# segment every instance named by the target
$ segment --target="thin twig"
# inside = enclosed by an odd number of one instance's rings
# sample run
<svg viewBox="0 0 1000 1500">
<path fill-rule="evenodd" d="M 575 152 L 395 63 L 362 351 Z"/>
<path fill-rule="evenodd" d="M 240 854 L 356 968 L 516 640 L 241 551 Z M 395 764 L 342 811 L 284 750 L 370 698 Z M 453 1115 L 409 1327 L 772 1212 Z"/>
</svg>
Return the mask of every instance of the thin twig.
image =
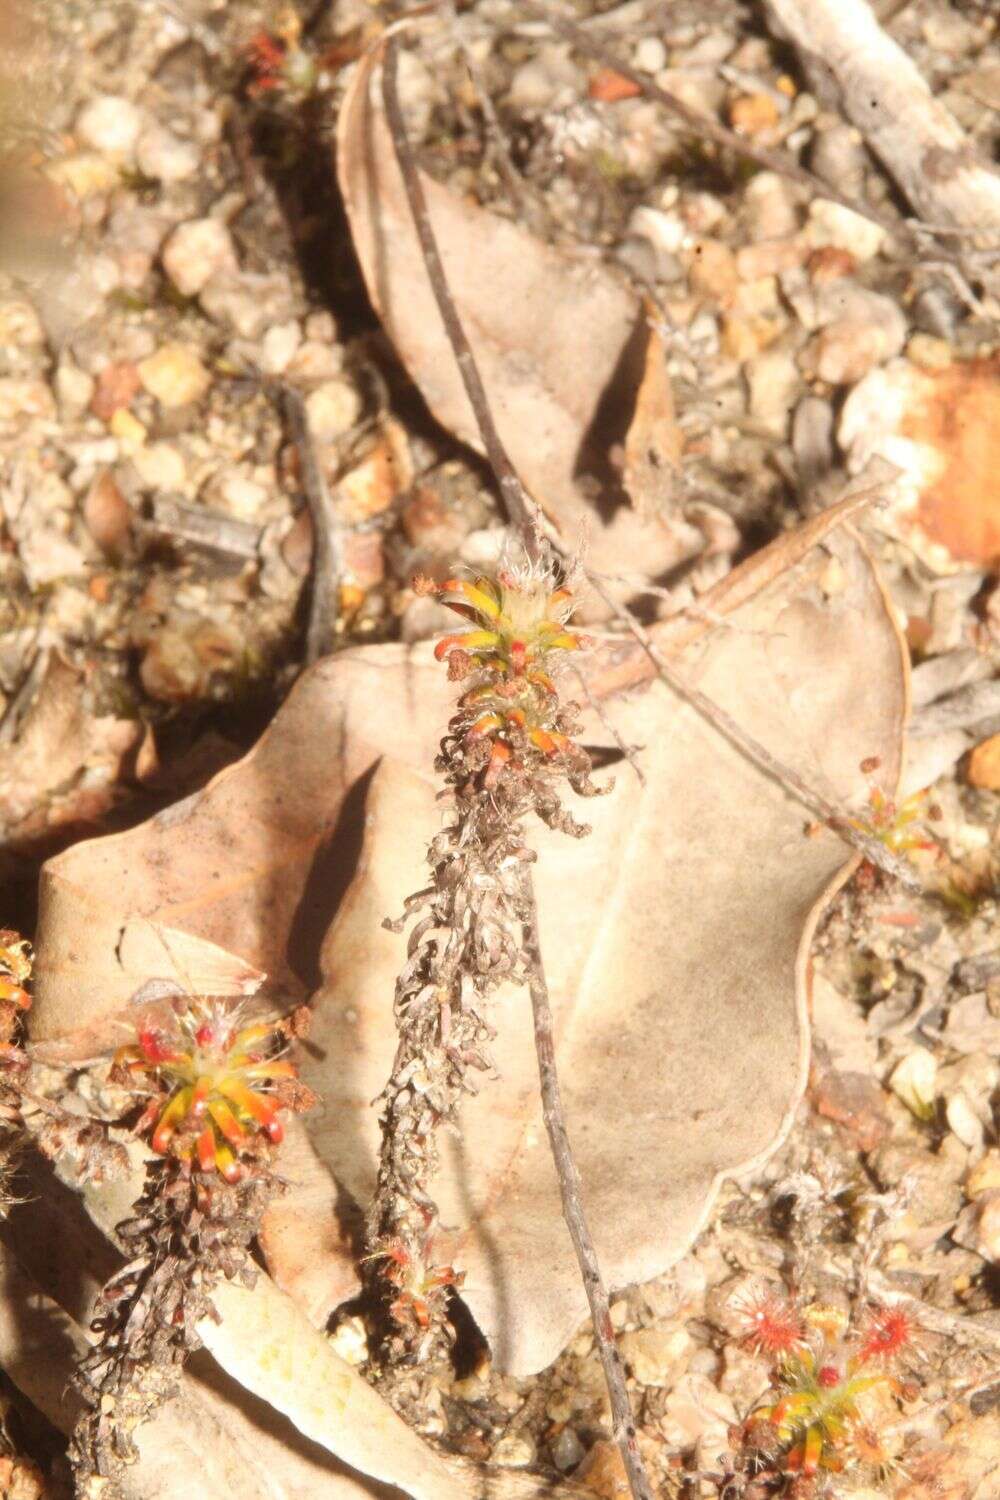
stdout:
<svg viewBox="0 0 1000 1500">
<path fill-rule="evenodd" d="M 209 550 L 248 560 L 258 558 L 263 527 L 199 506 L 194 506 L 178 501 L 168 494 L 155 497 L 152 503 L 150 520 L 140 523 L 142 531 L 152 535 L 178 539 Z"/>
<path fill-rule="evenodd" d="M 540 548 L 540 537 L 534 510 L 508 456 L 494 422 L 476 360 L 450 293 L 419 173 L 407 133 L 398 93 L 398 38 L 390 35 L 385 45 L 383 79 L 385 111 L 416 232 L 420 243 L 430 284 L 474 415 L 510 521 L 521 533 L 529 553 L 537 556 Z"/>
<path fill-rule="evenodd" d="M 589 706 L 613 740 L 624 758 L 628 760 L 641 786 L 646 786 L 646 778 L 638 759 L 635 749 L 627 745 L 601 703 L 595 699 L 583 674 L 574 662 L 570 667 Z"/>
<path fill-rule="evenodd" d="M 588 575 L 599 597 L 618 612 L 665 684 L 692 707 L 766 775 L 794 796 L 825 825 L 860 852 L 873 864 L 898 881 L 906 889 L 916 894 L 923 893 L 923 885 L 907 863 L 889 850 L 881 841 L 853 825 L 828 799 L 808 785 L 797 772 L 780 761 L 724 710 L 676 672 L 639 621 L 615 602 L 599 579 Z"/>
<path fill-rule="evenodd" d="M 334 645 L 340 583 L 343 571 L 343 559 L 333 504 L 309 428 L 307 411 L 301 392 L 288 385 L 281 387 L 283 404 L 289 429 L 298 453 L 301 482 L 313 525 L 312 586 L 304 657 L 306 665 L 311 664 L 331 651 Z"/>
<path fill-rule="evenodd" d="M 557 1173 L 564 1217 L 573 1243 L 590 1308 L 595 1338 L 611 1403 L 613 1435 L 622 1456 L 634 1500 L 652 1500 L 652 1490 L 638 1446 L 635 1423 L 626 1386 L 623 1365 L 615 1342 L 607 1292 L 582 1204 L 581 1182 L 569 1141 L 556 1066 L 553 1021 L 539 938 L 537 912 L 530 874 L 526 869 L 523 876 L 525 904 L 529 914 L 525 922 L 524 943 L 530 966 L 529 988 L 532 1002 L 535 1041 L 544 1118 Z"/>
<path fill-rule="evenodd" d="M 464 20 L 458 16 L 456 0 L 446 0 L 441 8 L 452 29 L 468 75 L 477 96 L 482 115 L 487 148 L 510 201 L 518 216 L 528 227 L 537 232 L 541 227 L 543 204 L 529 189 L 528 184 L 515 168 L 497 112 L 477 59 L 465 35 Z"/>
<path fill-rule="evenodd" d="M 21 724 L 35 697 L 45 676 L 52 654 L 51 648 L 38 648 L 19 685 L 0 715 L 0 745 L 10 744 L 16 740 Z M 36 644 L 41 634 L 40 629 L 35 636 Z"/>
</svg>

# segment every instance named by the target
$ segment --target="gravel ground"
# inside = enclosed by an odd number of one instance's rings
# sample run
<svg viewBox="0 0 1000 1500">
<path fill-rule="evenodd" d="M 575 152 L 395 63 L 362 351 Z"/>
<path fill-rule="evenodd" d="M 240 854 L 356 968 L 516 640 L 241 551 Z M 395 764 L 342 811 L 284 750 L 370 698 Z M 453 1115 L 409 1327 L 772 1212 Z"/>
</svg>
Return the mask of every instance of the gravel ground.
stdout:
<svg viewBox="0 0 1000 1500">
<path fill-rule="evenodd" d="M 1000 660 L 994 565 L 1000 546 L 990 451 L 973 476 L 941 410 L 1000 411 L 996 298 L 902 252 L 902 241 L 780 177 L 715 153 L 505 0 L 483 0 L 464 21 L 474 84 L 450 28 L 427 29 L 403 69 L 406 104 L 432 174 L 578 256 L 602 258 L 653 299 L 662 320 L 685 455 L 683 485 L 717 544 L 673 582 L 689 598 L 769 537 L 827 503 L 874 453 L 891 458 L 919 381 L 924 425 L 909 437 L 948 454 L 954 482 L 938 510 L 897 507 L 875 517 L 868 534 L 914 652 L 916 715 L 924 715 L 905 793 L 931 788 L 904 826 L 894 810 L 874 810 L 924 872 L 932 894 L 909 899 L 863 868 L 833 904 L 816 942 L 813 987 L 817 1046 L 809 1094 L 788 1144 L 754 1184 L 727 1190 L 697 1248 L 668 1276 L 621 1296 L 613 1306 L 652 1474 L 660 1489 L 776 1486 L 742 1470 L 738 1426 L 771 1382 L 766 1358 L 747 1349 L 731 1299 L 753 1277 L 848 1314 L 868 1295 L 911 1298 L 922 1351 L 884 1459 L 827 1481 L 833 1492 L 1000 1496 L 993 1469 L 1000 1439 L 1000 1159 L 993 1111 L 1000 1075 L 1000 962 L 994 956 L 1000 711 L 987 692 Z M 313 534 L 282 391 L 301 393 L 321 466 L 333 484 L 346 561 L 333 623 L 336 643 L 433 635 L 438 608 L 409 587 L 416 570 L 441 576 L 500 520 L 482 468 L 431 420 L 369 309 L 331 169 L 333 123 L 351 63 L 389 15 L 355 0 L 295 13 L 253 3 L 45 4 L 1 11 L 0 126 L 7 144 L 0 277 L 0 856 L 11 894 L 4 921 L 29 926 L 40 859 L 83 834 L 126 825 L 195 786 L 250 745 L 304 663 Z M 752 7 L 729 0 L 630 1 L 604 13 L 600 34 L 630 65 L 762 146 L 784 146 L 829 182 L 895 214 L 894 189 L 852 128 L 807 83 Z M 419 1429 L 473 1459 L 560 1472 L 608 1499 L 623 1492 L 592 1335 L 584 1330 L 551 1370 L 526 1382 L 498 1377 L 481 1358 L 452 1379 L 400 1378 L 393 1397 Z M 895 35 L 987 157 L 1000 145 L 1000 50 L 992 7 L 920 0 L 881 7 Z M 364 1326 L 348 1311 L 333 1335 L 342 1353 L 361 1358 Z M 485 126 L 480 87 L 496 105 L 497 128 Z"/>
</svg>

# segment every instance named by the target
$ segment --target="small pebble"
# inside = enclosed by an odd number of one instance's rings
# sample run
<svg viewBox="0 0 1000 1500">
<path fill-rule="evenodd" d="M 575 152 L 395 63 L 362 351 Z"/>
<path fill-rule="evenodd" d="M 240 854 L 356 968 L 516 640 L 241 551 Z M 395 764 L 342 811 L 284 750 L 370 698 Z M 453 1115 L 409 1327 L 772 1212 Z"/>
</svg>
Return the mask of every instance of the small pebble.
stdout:
<svg viewBox="0 0 1000 1500">
<path fill-rule="evenodd" d="M 225 224 L 214 218 L 202 218 L 181 223 L 167 239 L 161 252 L 164 269 L 176 289 L 185 297 L 197 296 L 213 277 L 220 274 L 237 272 L 238 264 L 231 234 Z"/>
<path fill-rule="evenodd" d="M 529 1466 L 535 1461 L 536 1451 L 534 1443 L 528 1435 L 516 1432 L 505 1434 L 494 1447 L 491 1457 L 494 1464 L 507 1468 L 521 1468 Z"/>
<path fill-rule="evenodd" d="M 741 135 L 752 137 L 774 129 L 781 117 L 781 112 L 771 93 L 759 92 L 742 96 L 733 101 L 729 109 L 730 122 L 734 130 Z"/>
<path fill-rule="evenodd" d="M 177 490 L 183 487 L 186 479 L 186 468 L 183 458 L 176 448 L 164 442 L 154 442 L 132 455 L 132 463 L 143 485 L 154 490 Z"/>
<path fill-rule="evenodd" d="M 628 235 L 645 241 L 652 248 L 657 279 L 673 279 L 678 264 L 676 258 L 677 252 L 689 244 L 691 236 L 688 227 L 677 214 L 665 212 L 643 205 L 635 209 L 629 219 L 626 231 Z"/>
<path fill-rule="evenodd" d="M 57 367 L 53 382 L 55 393 L 61 411 L 66 417 L 81 415 L 89 405 L 94 389 L 94 378 L 70 360 L 64 358 Z"/>
<path fill-rule="evenodd" d="M 954 354 L 951 344 L 945 339 L 926 333 L 918 332 L 911 337 L 906 346 L 906 355 L 909 360 L 927 370 L 942 370 L 948 368 L 953 362 Z"/>
<path fill-rule="evenodd" d="M 718 240 L 703 237 L 692 247 L 689 281 L 692 290 L 708 297 L 717 305 L 724 306 L 731 304 L 737 293 L 739 282 L 735 257 L 729 246 Z"/>
<path fill-rule="evenodd" d="M 274 376 L 283 374 L 299 348 L 301 341 L 301 328 L 296 320 L 269 327 L 263 337 L 259 357 L 260 368 L 265 374 Z"/>
<path fill-rule="evenodd" d="M 342 1319 L 337 1325 L 329 1340 L 330 1345 L 337 1354 L 349 1364 L 356 1366 L 363 1364 L 368 1356 L 368 1340 L 364 1322 L 359 1316 L 350 1316 Z"/>
<path fill-rule="evenodd" d="M 308 314 L 304 322 L 304 329 L 306 340 L 332 344 L 337 339 L 337 325 L 332 313 L 324 310 Z"/>
<path fill-rule="evenodd" d="M 638 42 L 633 52 L 633 66 L 639 71 L 651 74 L 657 73 L 667 65 L 668 59 L 666 48 L 661 40 L 656 37 L 645 37 Z"/>
<path fill-rule="evenodd" d="M 518 115 L 537 116 L 551 108 L 570 103 L 579 96 L 581 88 L 581 74 L 571 56 L 571 49 L 567 44 L 555 43 L 539 47 L 535 56 L 518 67 L 512 78 L 507 97 L 508 106 Z"/>
<path fill-rule="evenodd" d="M 9 377 L 0 379 L 0 424 L 20 421 L 25 418 L 38 417 L 50 418 L 55 416 L 55 403 L 48 383 L 38 379 Z"/>
<path fill-rule="evenodd" d="M 632 1375 L 641 1385 L 663 1387 L 671 1386 L 681 1374 L 693 1347 L 691 1338 L 684 1326 L 667 1324 L 626 1332 L 619 1339 L 620 1353 Z"/>
<path fill-rule="evenodd" d="M 1000 1192 L 986 1196 L 982 1199 L 976 1226 L 975 1247 L 984 1257 L 992 1262 L 1000 1261 Z"/>
<path fill-rule="evenodd" d="M 894 299 L 860 287 L 850 281 L 829 284 L 818 291 L 817 308 L 821 329 L 800 354 L 800 366 L 807 375 L 834 385 L 855 384 L 875 367 L 901 352 L 907 336 L 907 321 Z"/>
<path fill-rule="evenodd" d="M 382 583 L 385 576 L 385 561 L 382 537 L 378 531 L 359 532 L 345 532 L 341 540 L 344 573 L 348 581 L 364 592 Z"/>
<path fill-rule="evenodd" d="M 1000 1192 L 1000 1150 L 994 1147 L 989 1149 L 981 1159 L 969 1171 L 965 1185 L 966 1195 L 973 1200 L 988 1193 Z"/>
<path fill-rule="evenodd" d="M 140 449 L 147 439 L 147 430 L 143 423 L 128 409 L 119 409 L 112 416 L 108 424 L 108 430 L 118 441 L 119 448 L 122 453 L 131 455 Z"/>
<path fill-rule="evenodd" d="M 176 137 L 172 132 L 155 123 L 143 131 L 137 143 L 136 160 L 139 170 L 148 178 L 167 184 L 186 180 L 196 173 L 200 164 L 200 153 L 195 146 Z"/>
<path fill-rule="evenodd" d="M 200 304 L 207 316 L 220 325 L 227 325 L 240 337 L 250 339 L 258 338 L 264 329 L 291 316 L 293 309 L 287 278 L 279 273 L 269 274 L 245 272 L 238 275 L 222 271 L 204 285 L 199 297 Z"/>
<path fill-rule="evenodd" d="M 788 183 L 776 173 L 765 171 L 756 174 L 747 185 L 744 197 L 744 212 L 750 239 L 755 242 L 786 239 L 796 234 L 799 228 L 800 212 Z"/>
<path fill-rule="evenodd" d="M 360 419 L 363 409 L 361 397 L 353 385 L 343 380 L 330 380 L 321 385 L 307 397 L 305 404 L 311 434 L 318 441 L 331 441 L 343 436 L 351 430 Z"/>
<path fill-rule="evenodd" d="M 678 206 L 684 224 L 693 234 L 701 236 L 708 234 L 728 218 L 728 211 L 724 203 L 714 194 L 704 191 L 686 193 Z M 667 189 L 662 196 L 661 209 L 669 214 L 677 205 L 678 194 L 671 195 Z"/>
<path fill-rule="evenodd" d="M 287 367 L 286 374 L 297 381 L 312 382 L 329 380 L 339 375 L 343 367 L 343 352 L 341 347 L 322 341 L 306 339 L 299 346 Z"/>
<path fill-rule="evenodd" d="M 750 415 L 767 427 L 778 436 L 784 436 L 788 429 L 791 411 L 796 396 L 801 387 L 801 380 L 795 360 L 790 350 L 782 348 L 766 350 L 748 360 L 745 366 L 745 376 L 748 389 Z"/>
<path fill-rule="evenodd" d="M 73 154 L 53 163 L 48 172 L 51 179 L 82 203 L 91 198 L 108 193 L 120 182 L 120 163 L 98 152 L 88 151 Z"/>
<path fill-rule="evenodd" d="M 813 250 L 809 255 L 806 269 L 813 286 L 822 286 L 853 275 L 856 269 L 856 259 L 850 251 L 831 245 L 826 245 Z"/>
<path fill-rule="evenodd" d="M 551 1445 L 552 1460 L 556 1468 L 565 1473 L 571 1471 L 582 1461 L 585 1451 L 576 1432 L 572 1427 L 564 1426 Z"/>
<path fill-rule="evenodd" d="M 628 1500 L 631 1490 L 620 1451 L 615 1443 L 609 1440 L 599 1440 L 590 1450 L 574 1477 L 575 1482 L 582 1484 L 602 1500 Z"/>
<path fill-rule="evenodd" d="M 126 288 L 137 291 L 143 288 L 170 224 L 160 208 L 147 206 L 129 199 L 114 210 L 109 218 L 105 243 L 120 284 Z M 92 274 L 99 275 L 99 268 L 94 265 Z"/>
<path fill-rule="evenodd" d="M 834 457 L 834 414 L 830 402 L 815 396 L 805 396 L 796 406 L 792 427 L 792 445 L 799 474 L 804 485 L 811 485 L 832 468 Z"/>
<path fill-rule="evenodd" d="M 811 150 L 809 165 L 814 173 L 846 195 L 855 198 L 862 198 L 868 156 L 861 133 L 854 127 L 839 121 L 816 133 Z"/>
<path fill-rule="evenodd" d="M 856 260 L 863 262 L 871 259 L 878 254 L 886 238 L 886 232 L 881 226 L 841 205 L 826 199 L 814 199 L 810 205 L 805 234 L 807 242 L 815 248 L 830 246 L 849 252 Z"/>
<path fill-rule="evenodd" d="M 742 363 L 750 360 L 774 343 L 784 329 L 784 320 L 736 312 L 725 315 L 722 321 L 722 351 L 726 357 Z"/>
<path fill-rule="evenodd" d="M 268 488 L 239 469 L 233 469 L 216 476 L 211 485 L 209 498 L 212 504 L 216 504 L 228 514 L 238 519 L 253 522 L 259 521 L 269 496 Z"/>
<path fill-rule="evenodd" d="M 82 144 L 98 152 L 121 159 L 132 159 L 144 122 L 143 112 L 127 99 L 114 95 L 103 95 L 92 100 L 83 107 L 75 122 L 75 135 Z"/>
<path fill-rule="evenodd" d="M 90 404 L 92 414 L 105 423 L 109 422 L 116 412 L 129 407 L 142 387 L 137 367 L 130 361 L 108 363 L 98 372 Z"/>
<path fill-rule="evenodd" d="M 42 347 L 46 341 L 45 331 L 34 307 L 29 302 L 11 297 L 0 302 L 0 346 L 23 348 Z"/>
<path fill-rule="evenodd" d="M 211 377 L 195 351 L 190 347 L 179 344 L 167 344 L 139 364 L 139 375 L 144 389 L 156 398 L 164 408 L 171 409 L 199 400 L 207 391 L 211 383 Z"/>
</svg>

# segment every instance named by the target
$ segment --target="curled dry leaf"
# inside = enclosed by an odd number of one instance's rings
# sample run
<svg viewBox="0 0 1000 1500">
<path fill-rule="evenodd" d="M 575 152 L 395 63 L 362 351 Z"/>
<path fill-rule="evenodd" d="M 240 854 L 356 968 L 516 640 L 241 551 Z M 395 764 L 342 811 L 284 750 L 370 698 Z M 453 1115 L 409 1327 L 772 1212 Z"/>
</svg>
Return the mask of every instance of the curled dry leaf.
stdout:
<svg viewBox="0 0 1000 1500">
<path fill-rule="evenodd" d="M 646 790 L 625 768 L 610 795 L 586 806 L 595 833 L 580 843 L 542 834 L 536 880 L 569 1120 L 598 1247 L 609 1281 L 618 1285 L 655 1276 L 685 1251 L 704 1220 L 720 1177 L 760 1160 L 784 1134 L 805 1080 L 803 962 L 820 901 L 846 868 L 846 847 L 826 831 L 811 831 L 803 809 L 655 681 L 631 644 L 593 663 L 592 691 L 637 690 L 608 706 L 626 740 L 642 745 Z M 145 919 L 226 949 L 288 991 L 320 979 L 304 1075 L 326 1104 L 310 1133 L 318 1154 L 361 1203 L 373 1184 L 378 1132 L 371 1102 L 387 1077 L 394 1049 L 391 998 L 405 943 L 379 926 L 421 882 L 424 845 L 440 818 L 430 766 L 453 693 L 427 650 L 378 645 L 322 662 L 301 681 L 254 752 L 183 804 L 132 832 L 71 849 L 45 868 L 33 1035 L 72 1057 L 110 1036 L 138 978 L 118 961 L 122 924 Z M 705 599 L 727 616 L 723 626 L 658 626 L 662 648 L 749 732 L 841 806 L 866 807 L 871 785 L 859 763 L 878 756 L 887 794 L 897 777 L 907 691 L 899 636 L 867 557 L 852 534 L 826 534 L 827 516 L 753 558 Z M 519 992 L 497 1002 L 499 1078 L 470 1101 L 441 1182 L 442 1219 L 454 1227 L 441 1254 L 466 1270 L 465 1296 L 504 1366 L 523 1372 L 551 1361 L 585 1311 L 541 1123 L 527 1003 Z M 336 1252 L 336 1237 L 297 1206 L 295 1185 L 265 1239 L 273 1274 L 320 1319 L 326 1313 L 315 1265 Z M 301 1191 L 323 1199 L 300 1152 Z M 332 1301 L 343 1295 L 343 1275 L 330 1275 Z"/>
<path fill-rule="evenodd" d="M 641 305 L 619 281 L 598 265 L 568 258 L 510 221 L 455 196 L 422 173 L 429 213 L 450 287 L 478 363 L 499 433 L 521 478 L 571 548 L 588 536 L 588 560 L 601 571 L 635 571 L 637 558 L 648 575 L 660 574 L 697 550 L 697 539 L 650 496 L 643 498 L 641 513 L 633 513 L 608 456 L 613 443 L 623 441 L 642 376 L 649 334 Z M 338 124 L 337 169 L 354 241 L 371 299 L 407 369 L 438 420 L 470 446 L 481 449 L 478 431 L 431 289 L 381 103 L 378 44 L 361 60 L 344 100 Z M 667 422 L 673 413 L 664 371 L 663 383 L 646 393 L 648 422 L 653 395 L 666 403 L 661 418 Z M 588 474 L 598 481 L 602 500 L 591 503 L 579 481 Z"/>
</svg>

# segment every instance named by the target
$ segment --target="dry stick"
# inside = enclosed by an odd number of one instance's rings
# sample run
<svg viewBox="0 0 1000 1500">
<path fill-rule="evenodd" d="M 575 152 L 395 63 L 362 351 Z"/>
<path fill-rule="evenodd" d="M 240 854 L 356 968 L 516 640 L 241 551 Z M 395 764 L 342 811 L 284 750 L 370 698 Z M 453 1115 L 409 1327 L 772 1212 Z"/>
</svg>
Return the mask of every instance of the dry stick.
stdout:
<svg viewBox="0 0 1000 1500">
<path fill-rule="evenodd" d="M 386 41 L 383 71 L 384 106 L 411 213 L 431 286 L 485 448 L 488 461 L 497 479 L 509 518 L 522 534 L 529 554 L 537 556 L 540 550 L 540 539 L 536 520 L 495 426 L 477 363 L 450 293 L 418 169 L 406 129 L 398 95 L 398 39 L 394 35 Z"/>
<path fill-rule="evenodd" d="M 263 527 L 209 509 L 180 502 L 165 494 L 154 498 L 151 508 L 151 519 L 142 523 L 142 529 L 148 533 L 180 540 L 204 548 L 247 560 L 259 558 Z"/>
<path fill-rule="evenodd" d="M 808 785 L 798 773 L 780 761 L 712 700 L 678 674 L 667 661 L 643 626 L 627 611 L 618 606 L 599 580 L 588 574 L 596 592 L 607 604 L 618 612 L 665 684 L 676 694 L 687 702 L 767 776 L 790 792 L 825 825 L 861 852 L 868 860 L 915 894 L 923 893 L 923 885 L 907 864 L 877 839 L 851 824 L 831 802 Z"/>
<path fill-rule="evenodd" d="M 639 763 L 635 748 L 627 745 L 601 703 L 595 699 L 583 674 L 575 663 L 571 663 L 571 669 L 589 706 L 614 741 L 622 756 L 627 759 L 641 785 L 646 786 L 646 778 Z"/>
<path fill-rule="evenodd" d="M 579 1176 L 572 1155 L 563 1118 L 555 1065 L 552 1024 L 537 932 L 537 916 L 531 884 L 526 883 L 529 916 L 524 929 L 531 967 L 530 990 L 535 1016 L 535 1035 L 545 1119 L 552 1148 L 565 1215 L 581 1269 L 612 1408 L 614 1432 L 629 1479 L 633 1500 L 654 1500 L 637 1443 L 635 1424 L 625 1384 L 623 1367 L 615 1343 L 606 1293 L 582 1209 Z M 519 528 L 529 551 L 540 552 L 542 539 L 531 506 L 495 427 L 479 372 L 448 287 L 399 103 L 397 84 L 398 56 L 396 38 L 387 40 L 383 77 L 386 114 L 432 286 L 487 452 L 511 520 Z"/>
<path fill-rule="evenodd" d="M 307 666 L 333 650 L 339 588 L 343 570 L 343 560 L 332 501 L 310 431 L 304 399 L 298 390 L 288 385 L 281 387 L 282 401 L 291 435 L 299 457 L 300 475 L 313 526 L 312 586 L 304 658 Z"/>
<path fill-rule="evenodd" d="M 652 1492 L 638 1446 L 635 1423 L 626 1386 L 623 1366 L 615 1341 L 607 1293 L 582 1203 L 581 1181 L 569 1141 L 556 1064 L 553 1021 L 539 938 L 536 903 L 530 874 L 526 869 L 522 877 L 527 915 L 524 924 L 525 949 L 530 963 L 529 987 L 533 1012 L 535 1041 L 544 1119 L 557 1172 L 564 1217 L 573 1243 L 590 1308 L 595 1335 L 611 1405 L 614 1438 L 620 1450 L 634 1500 L 652 1500 Z"/>
<path fill-rule="evenodd" d="M 465 36 L 463 19 L 458 17 L 456 0 L 446 0 L 441 8 L 454 31 L 456 42 L 480 105 L 488 150 L 513 208 L 530 229 L 539 231 L 542 212 L 540 200 L 531 195 L 526 182 L 517 171 L 512 160 L 495 106 L 475 55 Z"/>
</svg>

